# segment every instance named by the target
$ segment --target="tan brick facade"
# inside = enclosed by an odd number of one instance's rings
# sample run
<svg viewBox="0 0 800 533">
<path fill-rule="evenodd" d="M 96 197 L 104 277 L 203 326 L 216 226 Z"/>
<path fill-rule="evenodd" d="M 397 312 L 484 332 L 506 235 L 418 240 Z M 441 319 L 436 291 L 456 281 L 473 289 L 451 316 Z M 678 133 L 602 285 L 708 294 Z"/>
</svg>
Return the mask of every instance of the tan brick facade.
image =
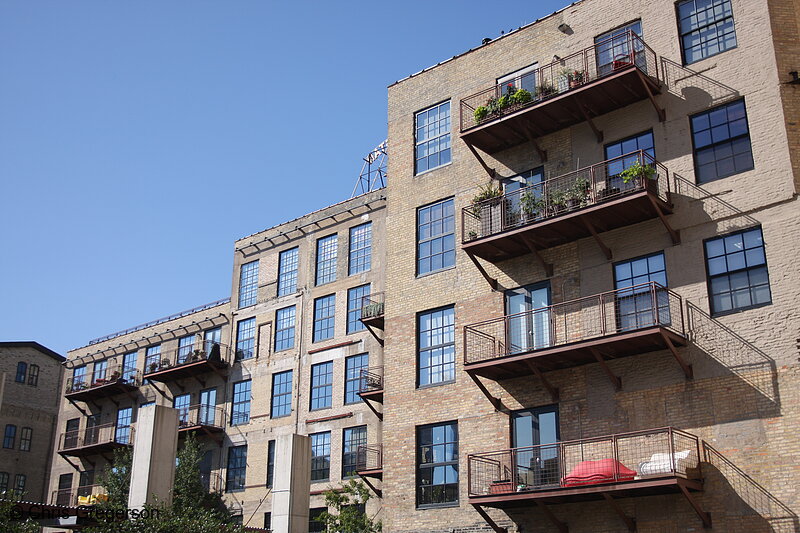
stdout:
<svg viewBox="0 0 800 533">
<path fill-rule="evenodd" d="M 40 501 L 45 497 L 59 401 L 58 387 L 63 379 L 62 356 L 34 342 L 0 342 L 0 375 L 2 379 L 2 402 L 0 408 L 0 427 L 4 432 L 3 446 L 0 450 L 0 475 L 7 484 L 2 487 L 2 491 L 18 489 L 17 483 L 24 478 L 23 498 L 30 501 Z"/>
<path fill-rule="evenodd" d="M 732 0 L 738 46 L 683 68 L 674 2 L 584 0 L 535 23 L 392 85 L 389 89 L 390 182 L 386 192 L 389 207 L 385 362 L 386 374 L 384 441 L 393 444 L 385 450 L 384 497 L 385 532 L 464 531 L 491 529 L 471 505 L 468 492 L 468 455 L 511 447 L 510 411 L 557 404 L 561 441 L 670 426 L 698 435 L 707 445 L 702 465 L 706 489 L 695 498 L 712 516 L 713 531 L 797 531 L 797 479 L 792 468 L 800 449 L 793 433 L 797 423 L 797 322 L 792 313 L 798 303 L 796 256 L 800 248 L 793 229 L 797 227 L 796 178 L 790 157 L 791 135 L 799 116 L 789 100 L 797 88 L 782 86 L 790 58 L 776 60 L 773 27 L 782 24 L 783 38 L 796 47 L 790 2 L 769 2 L 787 18 L 785 24 L 770 19 L 767 1 Z M 459 135 L 459 101 L 536 60 L 541 65 L 591 46 L 596 36 L 640 18 L 643 38 L 658 56 L 662 91 L 654 100 L 667 114 L 663 123 L 647 98 L 594 118 L 602 143 L 585 121 L 536 139 L 548 160 L 543 161 L 530 141 L 492 155 L 479 154 L 502 177 L 542 165 L 548 179 L 605 159 L 604 145 L 652 129 L 656 157 L 674 177 L 669 225 L 680 234 L 677 245 L 658 218 L 599 234 L 613 256 L 609 260 L 591 236 L 540 251 L 544 261 L 554 266 L 551 277 L 531 253 L 495 264 L 478 259 L 500 288 L 494 292 L 460 247 L 463 209 L 489 177 Z M 693 379 L 688 380 L 668 349 L 610 361 L 607 367 L 622 380 L 618 391 L 597 363 L 545 373 L 547 379 L 560 393 L 557 403 L 534 375 L 497 381 L 479 378 L 504 407 L 498 412 L 464 371 L 463 326 L 504 315 L 504 290 L 548 280 L 553 304 L 614 289 L 613 263 L 663 251 L 669 288 L 681 296 L 689 344 L 677 352 L 693 369 Z M 711 318 L 703 240 L 759 225 L 763 230 L 772 299 L 768 306 Z M 741 98 L 745 101 L 755 169 L 696 186 L 690 115 Z M 421 508 L 417 503 L 416 436 L 419 425 L 458 421 L 459 501 L 441 508 Z M 419 312 L 447 305 L 455 306 L 456 381 L 435 387 L 417 388 L 416 318 Z M 415 271 L 417 208 L 445 198 L 454 198 L 456 211 L 456 259 L 454 268 L 418 277 Z M 447 99 L 451 102 L 452 163 L 415 176 L 415 113 Z M 618 499 L 623 511 L 636 519 L 638 531 L 679 532 L 703 529 L 697 514 L 680 494 Z M 574 532 L 624 531 L 624 524 L 606 501 L 552 505 L 548 508 Z M 532 500 L 525 506 L 512 511 L 488 510 L 495 522 L 511 531 L 556 531 Z"/>
</svg>

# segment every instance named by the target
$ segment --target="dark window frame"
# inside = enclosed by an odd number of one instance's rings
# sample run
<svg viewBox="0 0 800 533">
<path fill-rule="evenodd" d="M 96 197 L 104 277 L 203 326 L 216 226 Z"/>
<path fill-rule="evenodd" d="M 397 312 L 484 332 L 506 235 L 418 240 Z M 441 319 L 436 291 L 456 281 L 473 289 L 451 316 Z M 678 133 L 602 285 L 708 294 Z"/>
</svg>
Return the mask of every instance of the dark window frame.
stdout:
<svg viewBox="0 0 800 533">
<path fill-rule="evenodd" d="M 415 438 L 415 479 L 416 507 L 421 509 L 430 508 L 458 506 L 460 502 L 460 483 L 459 462 L 460 456 L 459 443 L 458 420 L 441 422 L 417 426 Z M 423 468 L 436 468 L 439 467 L 454 467 L 457 477 L 454 500 L 429 503 L 421 503 L 422 487 L 422 476 L 421 472 Z M 446 441 L 434 444 L 433 442 L 426 444 L 421 443 L 421 434 L 423 430 L 454 425 L 455 441 Z M 454 445 L 454 458 L 446 461 L 423 461 L 424 448 L 430 448 L 441 445 L 446 446 Z M 432 460 L 435 454 L 432 449 L 428 452 Z M 430 487 L 437 486 L 431 482 Z M 437 485 L 449 485 L 446 483 Z"/>
<path fill-rule="evenodd" d="M 336 281 L 337 277 L 338 253 L 338 233 L 335 233 L 316 239 L 315 272 L 315 286 L 321 286 Z"/>
<path fill-rule="evenodd" d="M 421 109 L 414 112 L 413 117 L 414 166 L 414 176 L 420 176 L 437 169 L 442 168 L 452 163 L 453 158 L 452 149 L 452 129 L 453 108 L 452 99 L 448 98 Z M 417 132 L 420 128 L 418 124 L 418 116 L 440 107 L 445 104 L 449 104 L 448 111 L 448 116 L 445 120 L 449 122 L 449 127 L 445 133 L 441 133 L 435 136 L 426 138 L 420 141 L 418 137 Z M 447 137 L 446 143 L 450 145 L 436 152 L 437 155 L 445 151 L 449 151 L 449 159 L 445 162 L 432 167 L 428 166 L 423 170 L 419 169 L 417 153 L 419 146 L 425 143 L 429 143 L 435 140 L 440 143 Z M 429 154 L 426 158 L 431 156 Z M 439 159 L 441 162 L 441 155 Z"/>
<path fill-rule="evenodd" d="M 341 475 L 342 479 L 350 479 L 358 476 L 356 469 L 358 462 L 358 446 L 367 446 L 368 440 L 368 425 L 361 425 L 342 429 L 342 444 Z"/>
<path fill-rule="evenodd" d="M 704 265 L 706 272 L 706 282 L 709 307 L 709 313 L 714 318 L 751 310 L 770 305 L 772 305 L 773 299 L 772 290 L 769 272 L 769 267 L 766 255 L 766 244 L 763 233 L 763 229 L 761 225 L 708 238 L 703 240 Z M 769 301 L 723 311 L 715 311 L 713 306 L 712 279 L 720 278 L 724 276 L 728 276 L 732 273 L 746 272 L 763 267 L 766 272 L 767 281 L 766 285 L 769 291 L 770 295 Z M 709 259 L 707 247 L 707 243 L 717 240 L 723 240 L 728 237 L 747 233 L 756 229 L 760 230 L 761 235 L 764 260 L 763 265 L 758 265 L 754 267 L 746 267 L 742 268 L 720 274 L 710 275 L 709 270 Z M 723 257 L 728 255 L 726 252 Z"/>
<path fill-rule="evenodd" d="M 272 382 L 270 408 L 270 418 L 275 419 L 290 416 L 292 411 L 293 369 L 272 374 Z M 287 383 L 284 378 L 288 376 L 288 391 L 275 388 L 277 387 L 285 387 Z"/>
<path fill-rule="evenodd" d="M 360 319 L 363 299 L 371 295 L 371 284 L 369 283 L 347 289 L 347 313 L 346 334 L 351 334 L 360 332 L 366 330 L 366 326 L 364 326 Z"/>
<path fill-rule="evenodd" d="M 277 296 L 285 296 L 297 292 L 297 287 L 299 264 L 299 247 L 295 247 L 279 252 L 278 269 Z"/>
<path fill-rule="evenodd" d="M 326 482 L 330 480 L 331 453 L 331 431 L 324 431 L 308 434 L 311 441 L 311 483 L 322 482 Z M 322 442 L 316 442 L 319 438 Z"/>
<path fill-rule="evenodd" d="M 296 306 L 292 305 L 287 307 L 276 309 L 275 316 L 274 352 L 278 352 L 293 349 L 295 345 L 296 335 Z"/>
<path fill-rule="evenodd" d="M 230 426 L 236 426 L 246 424 L 250 422 L 250 415 L 252 395 L 252 380 L 248 379 L 234 383 L 232 388 L 231 409 L 231 415 Z"/>
<path fill-rule="evenodd" d="M 721 54 L 727 51 L 737 49 L 739 41 L 736 32 L 736 26 L 735 17 L 733 13 L 733 3 L 729 0 L 722 0 L 731 3 L 731 15 L 694 29 L 684 33 L 681 28 L 681 20 L 680 9 L 681 5 L 693 0 L 680 0 L 675 3 L 676 28 L 677 29 L 682 65 L 687 66 L 698 62 Z M 733 35 L 736 42 L 732 47 L 723 49 L 718 52 L 708 55 L 704 55 L 698 59 L 688 62 L 686 56 L 686 49 L 684 46 L 684 37 L 697 32 L 701 32 L 705 29 L 709 28 L 724 21 L 729 18 L 733 23 Z"/>
<path fill-rule="evenodd" d="M 39 386 L 38 385 L 38 380 L 39 376 L 40 368 L 37 364 L 30 364 L 28 370 L 28 385 L 35 387 Z"/>
<path fill-rule="evenodd" d="M 17 366 L 15 378 L 15 382 L 18 383 L 25 384 L 27 379 L 27 372 L 28 366 L 27 362 L 19 361 L 17 364 Z"/>
<path fill-rule="evenodd" d="M 746 102 L 744 98 L 741 98 L 689 115 L 690 136 L 692 145 L 693 166 L 695 181 L 696 184 L 704 184 L 723 179 L 756 169 L 755 168 L 755 158 L 753 152 L 752 139 L 750 133 L 749 121 Z M 702 115 L 709 115 L 709 122 L 711 113 L 717 110 L 731 106 L 731 105 L 741 102 L 743 106 L 745 123 L 747 127 L 747 132 L 734 137 L 730 137 L 722 141 L 714 142 L 697 149 L 695 138 L 696 131 L 694 127 L 693 120 Z M 745 168 L 730 174 L 715 177 L 711 179 L 701 180 L 700 175 L 697 154 L 699 150 L 706 150 L 715 148 L 744 138 L 748 139 L 750 155 L 752 162 L 751 168 Z"/>
<path fill-rule="evenodd" d="M 246 319 L 238 320 L 236 328 L 236 351 L 235 349 L 236 360 L 246 360 L 255 357 L 255 348 L 256 332 L 257 326 L 255 317 L 251 317 Z M 247 337 L 242 337 L 247 334 L 251 335 Z"/>
<path fill-rule="evenodd" d="M 360 404 L 362 400 L 358 394 L 361 389 L 361 369 L 365 370 L 369 368 L 369 352 L 358 354 L 345 357 L 345 372 L 344 376 L 345 380 L 344 391 L 344 405 Z M 356 357 L 360 361 L 365 356 L 365 364 L 354 367 L 349 363 L 352 361 L 356 361 Z M 348 395 L 353 400 L 348 402 Z M 353 375 L 354 370 L 358 371 Z"/>
<path fill-rule="evenodd" d="M 309 410 L 313 411 L 330 408 L 332 407 L 333 389 L 333 360 L 311 365 L 310 376 L 310 389 Z"/>
<path fill-rule="evenodd" d="M 239 309 L 250 307 L 257 304 L 258 294 L 259 260 L 254 260 L 240 265 L 239 278 L 239 286 L 237 303 Z"/>
<path fill-rule="evenodd" d="M 266 483 L 266 488 L 272 488 L 274 484 L 275 454 L 276 454 L 276 440 L 268 440 L 267 462 Z"/>
<path fill-rule="evenodd" d="M 246 484 L 247 450 L 247 444 L 232 446 L 228 448 L 228 455 L 226 467 L 226 477 L 225 492 L 240 492 L 245 490 Z"/>
<path fill-rule="evenodd" d="M 333 293 L 328 295 L 319 297 L 314 299 L 313 315 L 312 343 L 315 343 L 335 338 L 336 293 Z M 322 315 L 323 311 L 328 314 Z"/>
<path fill-rule="evenodd" d="M 20 451 L 30 451 L 32 444 L 32 435 L 33 431 L 31 427 L 22 427 L 20 431 L 19 448 Z"/>
<path fill-rule="evenodd" d="M 456 231 L 455 198 L 451 196 L 446 198 L 417 207 L 416 212 L 415 229 L 416 231 L 415 236 L 416 242 L 415 246 L 416 276 L 418 278 L 430 275 L 455 268 L 457 260 L 456 255 L 456 244 L 455 239 Z M 435 236 L 431 233 L 424 241 L 421 237 L 421 214 L 424 210 L 431 209 L 440 204 L 443 210 L 448 202 L 452 205 L 452 216 L 444 214 L 440 220 L 443 227 L 448 218 L 452 218 L 452 232 L 447 232 L 437 233 Z M 442 255 L 442 267 L 433 269 L 425 270 L 421 269 L 421 261 L 428 260 L 438 255 Z M 427 243 L 431 243 L 431 248 L 433 247 L 433 242 L 442 241 L 442 251 L 434 254 L 431 249 L 430 254 L 423 257 L 420 254 L 422 246 Z M 445 250 L 444 243 L 448 236 L 452 236 L 453 247 Z M 452 264 L 449 263 L 445 264 L 445 258 L 452 250 Z M 424 224 L 430 225 L 433 220 L 431 217 L 430 221 Z"/>
<path fill-rule="evenodd" d="M 416 361 L 417 371 L 416 382 L 417 388 L 425 388 L 446 385 L 456 382 L 456 328 L 455 305 L 453 304 L 418 312 L 416 318 Z M 431 351 L 449 346 L 453 347 L 453 361 L 450 363 L 444 363 L 438 366 L 442 366 L 442 372 L 445 372 L 445 367 L 452 365 L 452 370 L 453 378 L 448 380 L 443 380 L 434 382 L 422 383 L 420 370 L 423 368 L 421 364 L 422 346 L 422 331 L 421 324 L 423 316 L 448 310 L 452 310 L 453 317 L 452 332 L 452 342 L 429 346 L 424 350 Z M 433 366 L 427 366 L 426 368 L 433 368 Z"/>
<path fill-rule="evenodd" d="M 17 430 L 17 426 L 13 424 L 6 424 L 4 429 L 3 448 L 6 449 L 14 449 L 15 447 Z"/>
<path fill-rule="evenodd" d="M 372 222 L 367 222 L 349 228 L 348 237 L 348 274 L 349 276 L 371 270 L 372 232 Z"/>
</svg>

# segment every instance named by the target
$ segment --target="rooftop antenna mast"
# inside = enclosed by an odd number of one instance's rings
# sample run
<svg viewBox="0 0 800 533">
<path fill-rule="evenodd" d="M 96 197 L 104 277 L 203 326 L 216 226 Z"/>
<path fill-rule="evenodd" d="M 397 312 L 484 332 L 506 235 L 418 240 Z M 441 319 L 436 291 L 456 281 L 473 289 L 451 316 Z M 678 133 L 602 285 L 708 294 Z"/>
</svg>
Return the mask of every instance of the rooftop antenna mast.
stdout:
<svg viewBox="0 0 800 533">
<path fill-rule="evenodd" d="M 382 188 L 386 186 L 387 164 L 388 160 L 387 141 L 386 139 L 365 157 L 360 174 L 352 193 L 351 198 Z"/>
</svg>

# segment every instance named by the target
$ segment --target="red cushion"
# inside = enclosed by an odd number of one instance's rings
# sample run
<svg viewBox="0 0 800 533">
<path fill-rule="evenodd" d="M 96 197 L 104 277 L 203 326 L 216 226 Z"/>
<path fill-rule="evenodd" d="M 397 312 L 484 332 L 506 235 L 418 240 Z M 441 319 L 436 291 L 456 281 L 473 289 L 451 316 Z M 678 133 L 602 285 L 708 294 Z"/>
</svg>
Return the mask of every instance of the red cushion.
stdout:
<svg viewBox="0 0 800 533">
<path fill-rule="evenodd" d="M 595 461 L 584 461 L 577 465 L 566 477 L 562 479 L 562 486 L 573 486 L 594 484 L 617 481 L 627 481 L 632 480 L 637 473 L 629 469 L 619 462 L 613 459 L 603 459 Z"/>
</svg>

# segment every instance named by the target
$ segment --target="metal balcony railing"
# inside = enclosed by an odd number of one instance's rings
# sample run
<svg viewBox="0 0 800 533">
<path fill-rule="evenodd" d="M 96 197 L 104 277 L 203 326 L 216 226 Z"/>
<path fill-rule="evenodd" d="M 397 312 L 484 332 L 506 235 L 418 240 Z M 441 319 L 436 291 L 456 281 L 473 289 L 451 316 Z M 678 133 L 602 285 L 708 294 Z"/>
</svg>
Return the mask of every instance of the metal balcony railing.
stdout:
<svg viewBox="0 0 800 533">
<path fill-rule="evenodd" d="M 606 292 L 470 325 L 464 327 L 465 364 L 475 363 L 520 354 L 532 352 L 604 337 L 659 326 L 684 336 L 684 322 L 682 298 L 674 292 L 654 282 L 634 286 Z"/>
<path fill-rule="evenodd" d="M 106 369 L 92 372 L 91 376 L 81 376 L 69 378 L 66 385 L 65 392 L 68 395 L 110 385 L 125 385 L 136 387 L 141 386 L 141 372 L 134 367 L 124 367 L 119 363 L 108 366 Z"/>
<path fill-rule="evenodd" d="M 493 85 L 461 100 L 460 105 L 460 128 L 462 132 L 504 117 L 525 108 L 537 105 L 549 99 L 579 88 L 620 71 L 635 67 L 644 74 L 656 80 L 659 78 L 657 55 L 638 35 L 630 31 L 609 38 L 592 46 L 526 73 L 511 81 Z"/>
<path fill-rule="evenodd" d="M 379 391 L 383 391 L 383 366 L 373 367 L 360 370 L 360 382 L 359 393 L 361 394 Z"/>
<path fill-rule="evenodd" d="M 475 203 L 462 209 L 462 242 L 465 243 L 574 212 L 643 191 L 647 191 L 668 204 L 671 192 L 669 170 L 645 151 L 639 150 L 614 158 L 532 185 Z"/>
<path fill-rule="evenodd" d="M 219 428 L 223 428 L 226 420 L 224 409 L 222 407 L 198 404 L 182 408 L 178 408 L 179 412 L 179 429 L 186 429 L 201 426 L 207 426 Z"/>
<path fill-rule="evenodd" d="M 228 346 L 212 341 L 201 341 L 192 345 L 161 353 L 148 357 L 145 361 L 144 376 L 155 373 L 177 368 L 204 361 L 219 366 L 224 366 L 229 363 L 231 351 Z"/>
<path fill-rule="evenodd" d="M 361 321 L 367 321 L 379 318 L 384 315 L 384 311 L 385 293 L 381 292 L 368 295 L 362 298 L 361 305 Z"/>
<path fill-rule="evenodd" d="M 370 445 L 362 445 L 357 447 L 356 470 L 358 472 L 382 470 L 383 466 L 383 453 L 382 444 L 374 444 Z"/>
<path fill-rule="evenodd" d="M 81 486 L 74 489 L 61 489 L 53 491 L 51 495 L 51 504 L 63 506 L 91 505 L 102 502 L 107 500 L 107 491 L 102 485 L 96 484 L 91 485 Z"/>
<path fill-rule="evenodd" d="M 75 451 L 84 448 L 113 444 L 122 445 L 133 445 L 134 425 L 118 426 L 115 424 L 106 424 L 94 426 L 72 431 L 62 432 L 59 437 L 58 452 L 64 452 Z"/>
<path fill-rule="evenodd" d="M 475 497 L 513 493 L 530 493 L 534 498 L 537 491 L 550 491 L 561 488 L 587 488 L 597 484 L 626 483 L 668 477 L 700 479 L 700 445 L 698 437 L 670 427 L 620 434 L 468 455 L 468 488 L 470 497 Z"/>
</svg>

